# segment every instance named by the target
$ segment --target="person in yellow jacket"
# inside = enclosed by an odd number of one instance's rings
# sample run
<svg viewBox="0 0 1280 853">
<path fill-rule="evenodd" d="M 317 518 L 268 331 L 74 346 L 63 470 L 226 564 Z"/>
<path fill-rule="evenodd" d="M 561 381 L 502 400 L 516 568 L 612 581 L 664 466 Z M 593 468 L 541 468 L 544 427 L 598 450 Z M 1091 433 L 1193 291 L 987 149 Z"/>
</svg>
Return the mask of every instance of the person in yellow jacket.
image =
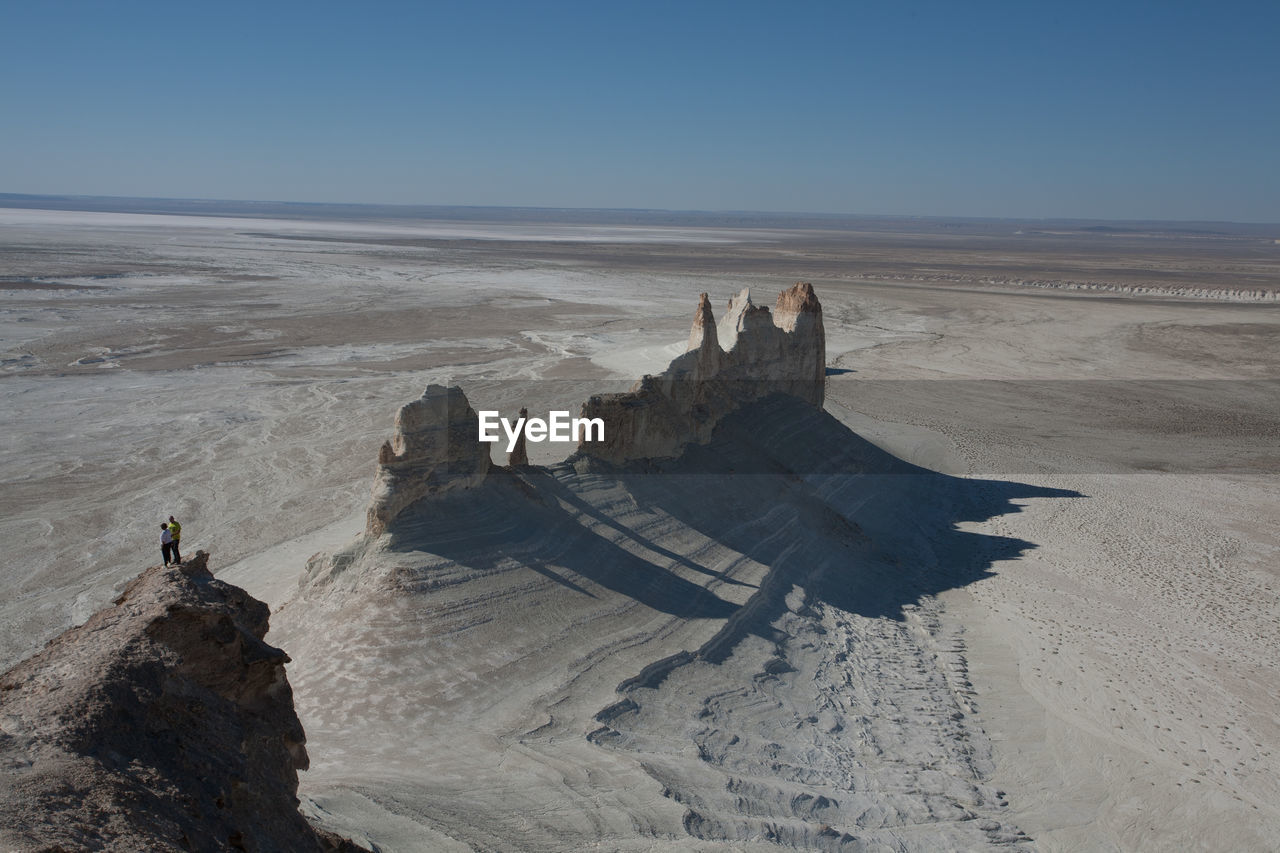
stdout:
<svg viewBox="0 0 1280 853">
<path fill-rule="evenodd" d="M 181 531 L 181 526 L 171 514 L 169 517 L 168 529 L 172 537 L 172 542 L 171 546 L 174 563 L 181 563 L 182 559 L 180 555 L 179 546 Z"/>
</svg>

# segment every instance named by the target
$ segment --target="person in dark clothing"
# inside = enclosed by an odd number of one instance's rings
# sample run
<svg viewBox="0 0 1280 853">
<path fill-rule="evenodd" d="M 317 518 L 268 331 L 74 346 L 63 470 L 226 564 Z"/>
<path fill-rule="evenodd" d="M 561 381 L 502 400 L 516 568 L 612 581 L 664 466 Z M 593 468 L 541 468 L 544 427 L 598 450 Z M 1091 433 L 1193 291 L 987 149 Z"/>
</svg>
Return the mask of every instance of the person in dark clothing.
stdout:
<svg viewBox="0 0 1280 853">
<path fill-rule="evenodd" d="M 167 522 L 161 524 L 162 531 L 161 536 L 162 558 L 166 567 L 171 563 L 171 555 L 175 549 L 172 535 L 169 530 Z M 172 562 L 178 562 L 175 557 Z"/>
</svg>

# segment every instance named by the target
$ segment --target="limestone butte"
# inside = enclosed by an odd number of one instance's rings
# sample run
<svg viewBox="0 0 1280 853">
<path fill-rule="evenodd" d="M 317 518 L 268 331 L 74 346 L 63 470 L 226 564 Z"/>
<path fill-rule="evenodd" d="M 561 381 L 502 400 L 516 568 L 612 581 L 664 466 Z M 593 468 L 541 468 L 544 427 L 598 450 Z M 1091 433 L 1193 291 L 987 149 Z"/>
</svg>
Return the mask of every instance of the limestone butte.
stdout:
<svg viewBox="0 0 1280 853">
<path fill-rule="evenodd" d="M 55 850 L 359 850 L 348 842 L 317 834 L 297 811 L 298 770 L 308 766 L 304 732 L 296 714 L 284 667 L 288 655 L 262 641 L 268 627 L 268 607 L 241 589 L 212 578 L 203 550 L 181 567 L 152 567 L 133 580 L 115 603 L 51 641 L 44 650 L 0 676 L 0 815 L 0 848 Z"/>
<path fill-rule="evenodd" d="M 779 294 L 774 311 L 753 304 L 746 288 L 731 299 L 724 318 L 716 325 L 707 294 L 702 294 L 696 311 L 686 353 L 674 359 L 663 374 L 643 377 L 628 393 L 592 396 L 582 407 L 582 416 L 604 418 L 605 442 L 579 444 L 579 453 L 617 464 L 639 459 L 677 456 L 688 444 L 708 442 L 718 421 L 733 410 L 776 393 L 790 394 L 821 408 L 825 390 L 825 335 L 820 304 L 810 283 L 798 283 Z"/>
<path fill-rule="evenodd" d="M 673 360 L 661 375 L 644 377 L 628 393 L 592 396 L 581 408 L 582 417 L 604 419 L 604 441 L 581 442 L 577 451 L 585 456 L 617 464 L 648 458 L 675 457 L 690 444 L 707 442 L 721 418 L 740 407 L 777 393 L 792 395 L 820 408 L 824 402 L 825 340 L 821 306 L 810 283 L 798 283 L 778 295 L 774 310 L 754 305 L 746 288 L 734 296 L 718 325 L 707 294 L 701 294 L 688 340 L 687 352 Z M 402 511 L 421 499 L 479 485 L 493 469 L 489 444 L 478 439 L 479 419 L 460 387 L 432 385 L 418 399 L 401 408 L 396 418 L 394 438 L 382 446 L 365 530 L 372 538 L 384 534 Z M 507 459 L 511 468 L 529 464 L 523 432 Z"/>
<path fill-rule="evenodd" d="M 371 504 L 368 511 L 366 530 L 372 535 L 380 535 L 404 508 L 426 496 L 478 485 L 491 470 L 490 445 L 478 441 L 479 419 L 460 387 L 431 384 L 420 398 L 402 407 L 396 416 L 394 438 L 383 445 L 380 451 Z"/>
</svg>

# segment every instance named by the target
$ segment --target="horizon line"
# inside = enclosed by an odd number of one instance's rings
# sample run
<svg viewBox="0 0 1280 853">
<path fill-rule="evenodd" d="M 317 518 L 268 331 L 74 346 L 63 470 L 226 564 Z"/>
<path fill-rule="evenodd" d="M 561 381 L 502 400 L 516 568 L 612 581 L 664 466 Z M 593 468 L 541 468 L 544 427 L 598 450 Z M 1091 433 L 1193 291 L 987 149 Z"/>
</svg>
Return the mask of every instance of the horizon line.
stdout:
<svg viewBox="0 0 1280 853">
<path fill-rule="evenodd" d="M 16 193 L 0 192 L 0 207 L 6 207 L 9 200 L 59 200 L 64 201 L 196 203 L 317 207 L 389 208 L 407 211 L 419 210 L 526 211 L 549 212 L 671 214 L 698 215 L 733 215 L 823 218 L 835 220 L 844 219 L 938 221 L 1076 223 L 1085 222 L 1167 224 L 1212 224 L 1280 227 L 1280 222 L 1263 220 L 1198 219 L 1117 218 L 1066 216 L 974 216 L 951 214 L 901 214 L 787 210 L 568 206 L 472 204 L 282 200 L 167 196 L 134 196 L 56 193 Z M 189 215 L 170 210 L 171 215 Z"/>
</svg>

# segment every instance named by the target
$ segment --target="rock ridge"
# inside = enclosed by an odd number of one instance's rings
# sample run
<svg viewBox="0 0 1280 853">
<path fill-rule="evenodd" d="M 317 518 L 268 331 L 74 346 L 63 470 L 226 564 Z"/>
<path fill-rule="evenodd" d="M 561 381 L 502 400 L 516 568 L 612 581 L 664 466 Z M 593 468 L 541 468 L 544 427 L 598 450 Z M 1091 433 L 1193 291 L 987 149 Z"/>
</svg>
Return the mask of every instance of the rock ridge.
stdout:
<svg viewBox="0 0 1280 853">
<path fill-rule="evenodd" d="M 717 424 L 730 412 L 774 394 L 788 394 L 821 409 L 825 392 L 825 336 L 821 305 L 810 283 L 799 282 L 778 294 L 773 310 L 754 304 L 746 287 L 729 300 L 725 315 L 717 324 L 708 294 L 700 294 L 685 352 L 672 361 L 663 374 L 643 376 L 627 393 L 591 396 L 581 407 L 581 417 L 604 420 L 604 441 L 582 441 L 576 449 L 579 455 L 618 465 L 638 460 L 676 457 L 690 444 L 707 444 Z M 380 450 L 365 532 L 372 539 L 384 535 L 403 511 L 421 499 L 479 486 L 494 469 L 488 443 L 479 441 L 479 418 L 460 387 L 431 384 L 420 398 L 402 407 L 396 416 L 394 436 Z M 523 432 L 508 457 L 508 469 L 529 465 Z M 310 565 L 305 578 L 316 577 L 332 559 L 325 558 Z"/>
<path fill-rule="evenodd" d="M 0 814 L 0 846 L 10 850 L 263 850 L 286 851 L 357 850 L 361 848 L 314 830 L 297 810 L 298 771 L 309 766 L 304 737 L 284 668 L 288 655 L 263 641 L 268 625 L 268 606 L 235 586 L 216 580 L 207 568 L 208 554 L 202 551 L 182 566 L 149 568 L 131 582 L 114 604 L 51 641 L 43 650 L 0 676 Z"/>
<path fill-rule="evenodd" d="M 619 465 L 644 458 L 675 458 L 689 444 L 706 444 L 721 418 L 740 407 L 778 393 L 794 396 L 821 409 L 825 394 L 825 336 L 821 306 L 810 283 L 800 282 L 779 293 L 773 311 L 753 303 L 747 287 L 730 299 L 724 317 L 716 324 L 708 295 L 701 293 L 685 353 L 673 360 L 662 374 L 643 377 L 628 393 L 592 396 L 582 407 L 582 417 L 604 419 L 605 441 L 578 445 L 580 454 Z"/>
</svg>

